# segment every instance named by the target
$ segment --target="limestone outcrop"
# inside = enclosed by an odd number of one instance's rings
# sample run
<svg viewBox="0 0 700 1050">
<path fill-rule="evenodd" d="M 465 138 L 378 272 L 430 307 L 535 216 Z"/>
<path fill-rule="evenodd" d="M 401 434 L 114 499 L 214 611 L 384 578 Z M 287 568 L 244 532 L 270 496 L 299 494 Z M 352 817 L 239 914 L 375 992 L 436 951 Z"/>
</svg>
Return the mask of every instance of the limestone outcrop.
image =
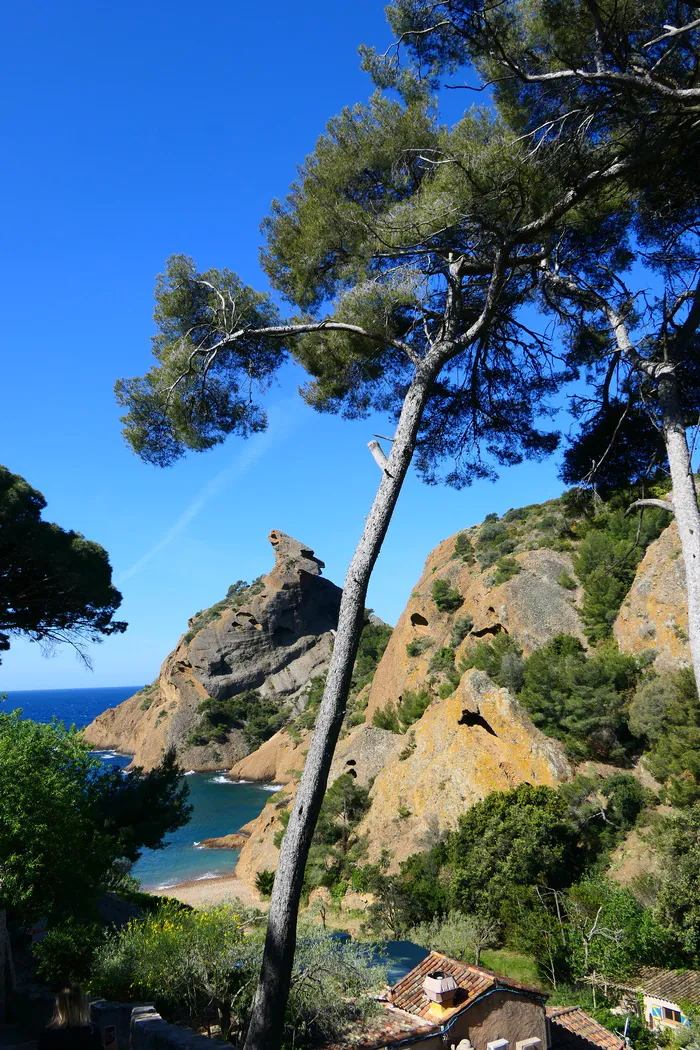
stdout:
<svg viewBox="0 0 700 1050">
<path fill-rule="evenodd" d="M 464 674 L 454 694 L 444 699 L 436 699 L 411 729 L 411 738 L 402 737 L 403 747 L 383 766 L 370 791 L 372 805 L 357 832 L 368 837 L 368 861 L 373 862 L 385 848 L 392 853 L 392 868 L 409 855 L 434 845 L 444 832 L 455 827 L 460 814 L 493 791 L 510 789 L 521 783 L 554 786 L 570 778 L 572 771 L 560 745 L 537 730 L 515 698 L 507 690 L 497 688 L 485 673 L 471 669 Z"/>
<path fill-rule="evenodd" d="M 329 780 L 355 770 L 359 783 L 370 784 L 372 805 L 356 832 L 367 838 L 367 862 L 375 861 L 385 849 L 391 854 L 391 870 L 412 853 L 427 848 L 456 823 L 461 813 L 494 790 L 505 790 L 524 782 L 555 786 L 574 775 L 561 745 L 538 730 L 513 694 L 496 686 L 483 671 L 465 669 L 463 659 L 475 645 L 507 632 L 516 639 L 526 656 L 561 633 L 574 635 L 587 645 L 578 611 L 583 595 L 573 570 L 578 538 L 570 531 L 562 542 L 550 539 L 564 519 L 559 501 L 506 515 L 510 545 L 507 572 L 497 554 L 489 565 L 482 541 L 484 526 L 476 526 L 443 541 L 429 556 L 366 692 L 365 724 L 353 727 L 339 743 Z M 622 650 L 640 653 L 655 648 L 657 668 L 676 667 L 688 658 L 684 582 L 676 529 L 672 524 L 648 549 L 613 629 Z M 233 768 L 237 777 L 270 779 L 285 786 L 258 818 L 245 828 L 237 875 L 251 886 L 259 869 L 275 869 L 279 855 L 280 813 L 292 803 L 308 743 L 308 732 L 294 743 L 285 729 Z M 391 733 L 372 724 L 377 712 L 420 690 L 427 694 L 427 708 L 406 733 Z M 439 579 L 458 594 L 451 608 L 436 600 L 434 586 Z M 454 654 L 453 682 L 447 681 L 435 659 L 447 649 Z M 598 775 L 618 772 L 612 767 Z"/>
<path fill-rule="evenodd" d="M 229 771 L 233 779 L 248 780 L 284 785 L 295 782 L 304 765 L 309 735 L 306 731 L 292 737 L 287 730 L 281 730 L 264 742 L 258 749 L 236 762 Z"/>
<path fill-rule="evenodd" d="M 340 775 L 347 774 L 352 776 L 360 786 L 368 787 L 386 766 L 390 764 L 405 744 L 405 739 L 397 734 L 368 725 L 358 725 L 338 742 L 329 774 L 329 783 L 333 783 Z M 291 804 L 296 793 L 297 779 L 292 777 L 285 788 L 272 797 L 260 815 L 238 831 L 243 840 L 236 868 L 236 876 L 250 886 L 254 886 L 256 873 L 261 870 L 276 870 L 280 850 L 274 841 L 281 829 L 280 812 Z M 304 753 L 308 745 L 308 736 L 302 746 Z"/>
<path fill-rule="evenodd" d="M 189 620 L 189 629 L 163 664 L 156 683 L 98 717 L 85 731 L 86 738 L 97 748 L 113 748 L 134 754 L 134 762 L 149 769 L 158 763 L 165 748 L 175 747 L 180 764 L 187 769 L 203 770 L 234 766 L 251 751 L 243 728 L 235 728 L 205 743 L 197 742 L 201 718 L 200 705 L 209 698 L 228 700 L 252 689 L 290 715 L 304 709 L 309 681 L 327 670 L 342 590 L 321 575 L 323 564 L 311 549 L 276 529 L 269 536 L 276 557 L 273 570 L 248 587 L 234 585 L 225 599 Z"/>
<path fill-rule="evenodd" d="M 442 542 L 429 556 L 423 572 L 396 626 L 372 683 L 366 717 L 371 720 L 377 709 L 397 700 L 405 691 L 421 689 L 429 675 L 430 662 L 436 650 L 452 644 L 452 633 L 457 620 L 468 618 L 473 625 L 456 647 L 457 661 L 475 641 L 503 632 L 515 635 L 526 654 L 546 643 L 559 632 L 575 635 L 585 644 L 576 607 L 579 589 L 569 590 L 560 583 L 563 576 L 572 577 L 572 554 L 547 549 L 529 550 L 514 554 L 513 559 L 521 571 L 505 582 L 495 586 L 493 568 L 481 570 L 478 564 L 470 565 L 454 557 L 455 540 L 453 536 Z M 463 602 L 457 611 L 441 612 L 431 594 L 436 579 L 445 580 L 461 594 Z M 407 647 L 416 642 L 424 649 L 415 656 L 409 657 Z"/>
<path fill-rule="evenodd" d="M 673 670 L 683 663 L 690 663 L 686 585 L 685 575 L 677 526 L 673 521 L 648 548 L 637 570 L 635 578 L 614 625 L 614 635 L 621 649 L 637 656 L 645 654 L 653 655 L 655 669 L 659 671 Z"/>
</svg>

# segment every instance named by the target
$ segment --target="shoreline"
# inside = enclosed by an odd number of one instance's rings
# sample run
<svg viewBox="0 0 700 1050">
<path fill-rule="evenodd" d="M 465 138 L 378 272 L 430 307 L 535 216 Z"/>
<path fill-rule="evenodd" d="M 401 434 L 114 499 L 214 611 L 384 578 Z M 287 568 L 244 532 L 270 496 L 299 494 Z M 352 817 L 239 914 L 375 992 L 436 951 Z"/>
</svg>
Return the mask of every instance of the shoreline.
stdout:
<svg viewBox="0 0 700 1050">
<path fill-rule="evenodd" d="M 244 906 L 262 908 L 265 903 L 262 898 L 237 876 L 234 869 L 230 873 L 209 878 L 190 879 L 164 889 L 146 889 L 142 891 L 155 896 L 170 897 L 196 908 L 222 903 L 228 900 L 238 899 Z"/>
</svg>

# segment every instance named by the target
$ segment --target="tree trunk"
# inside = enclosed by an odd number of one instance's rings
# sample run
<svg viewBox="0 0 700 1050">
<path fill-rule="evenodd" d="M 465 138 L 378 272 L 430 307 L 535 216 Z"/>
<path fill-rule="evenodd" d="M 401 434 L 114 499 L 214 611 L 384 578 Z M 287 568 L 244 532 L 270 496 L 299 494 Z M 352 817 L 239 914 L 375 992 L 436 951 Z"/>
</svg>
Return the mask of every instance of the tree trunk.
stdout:
<svg viewBox="0 0 700 1050">
<path fill-rule="evenodd" d="M 244 1050 L 278 1050 L 281 1044 L 296 943 L 297 916 L 307 857 L 326 786 L 331 762 L 343 719 L 363 622 L 368 584 L 414 452 L 418 430 L 438 365 L 432 361 L 418 368 L 405 397 L 389 458 L 359 543 L 352 558 L 345 580 L 334 647 L 323 697 L 292 813 L 283 840 L 272 894 L 262 966 Z"/>
<path fill-rule="evenodd" d="M 688 445 L 686 428 L 681 409 L 676 376 L 671 372 L 661 375 L 658 384 L 658 395 L 662 413 L 664 438 L 671 474 L 674 510 L 681 544 L 686 580 L 688 611 L 688 629 L 692 661 L 696 682 L 700 690 L 700 515 L 694 478 Z"/>
</svg>

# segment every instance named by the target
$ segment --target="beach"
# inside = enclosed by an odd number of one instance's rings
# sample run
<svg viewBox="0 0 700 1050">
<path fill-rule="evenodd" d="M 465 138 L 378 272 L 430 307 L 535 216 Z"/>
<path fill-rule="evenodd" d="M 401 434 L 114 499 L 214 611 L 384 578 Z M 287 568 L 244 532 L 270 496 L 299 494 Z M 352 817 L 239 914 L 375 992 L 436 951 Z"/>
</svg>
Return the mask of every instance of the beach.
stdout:
<svg viewBox="0 0 700 1050">
<path fill-rule="evenodd" d="M 236 899 L 240 900 L 243 905 L 262 909 L 265 905 L 263 898 L 253 891 L 240 879 L 231 874 L 212 878 L 188 880 L 170 888 L 150 891 L 159 896 L 165 896 L 174 898 L 193 907 L 202 907 Z"/>
</svg>

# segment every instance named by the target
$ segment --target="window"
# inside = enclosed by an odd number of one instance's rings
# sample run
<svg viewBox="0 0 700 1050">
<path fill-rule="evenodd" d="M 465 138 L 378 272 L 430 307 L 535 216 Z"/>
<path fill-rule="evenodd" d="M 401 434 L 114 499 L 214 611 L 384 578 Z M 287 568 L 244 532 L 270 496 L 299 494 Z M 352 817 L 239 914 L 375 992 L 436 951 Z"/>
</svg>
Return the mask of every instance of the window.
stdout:
<svg viewBox="0 0 700 1050">
<path fill-rule="evenodd" d="M 663 1019 L 666 1021 L 672 1022 L 680 1024 L 681 1022 L 681 1014 L 679 1010 L 663 1007 Z"/>
</svg>

